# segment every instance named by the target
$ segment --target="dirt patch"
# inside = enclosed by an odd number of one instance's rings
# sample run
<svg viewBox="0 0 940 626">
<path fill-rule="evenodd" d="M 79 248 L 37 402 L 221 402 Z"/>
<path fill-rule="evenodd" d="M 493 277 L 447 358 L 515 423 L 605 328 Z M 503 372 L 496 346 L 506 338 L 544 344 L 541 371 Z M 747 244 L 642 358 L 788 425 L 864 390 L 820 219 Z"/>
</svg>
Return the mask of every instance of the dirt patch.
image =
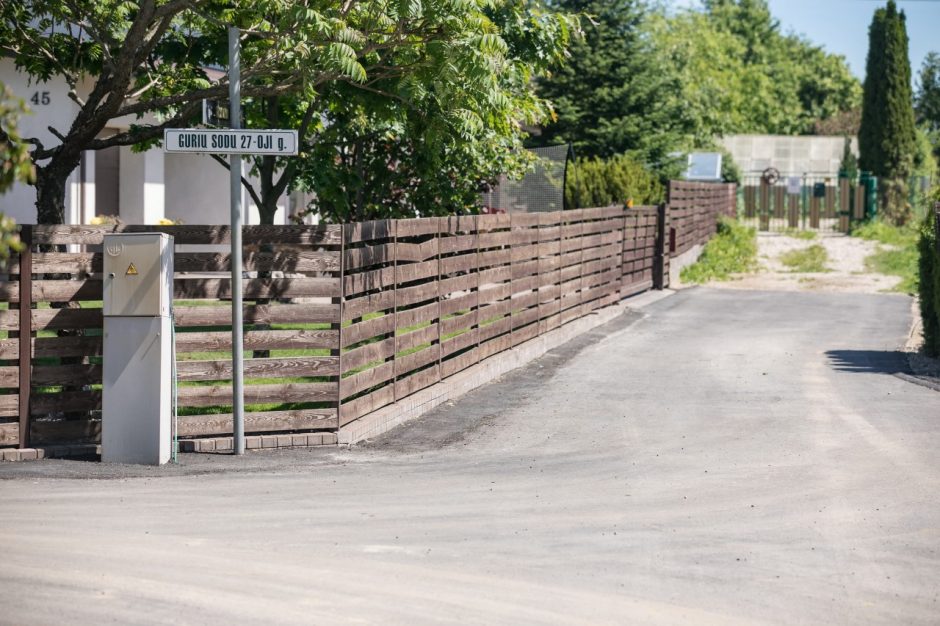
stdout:
<svg viewBox="0 0 940 626">
<path fill-rule="evenodd" d="M 900 278 L 869 272 L 865 266 L 865 258 L 877 251 L 879 243 L 839 234 L 821 234 L 809 241 L 777 233 L 760 233 L 758 237 L 758 256 L 760 267 L 756 273 L 735 276 L 729 281 L 709 283 L 713 287 L 722 288 L 756 290 L 871 293 L 889 292 L 900 282 Z M 793 271 L 781 262 L 781 257 L 792 251 L 807 249 L 814 245 L 822 245 L 827 252 L 826 271 L 806 273 Z"/>
</svg>

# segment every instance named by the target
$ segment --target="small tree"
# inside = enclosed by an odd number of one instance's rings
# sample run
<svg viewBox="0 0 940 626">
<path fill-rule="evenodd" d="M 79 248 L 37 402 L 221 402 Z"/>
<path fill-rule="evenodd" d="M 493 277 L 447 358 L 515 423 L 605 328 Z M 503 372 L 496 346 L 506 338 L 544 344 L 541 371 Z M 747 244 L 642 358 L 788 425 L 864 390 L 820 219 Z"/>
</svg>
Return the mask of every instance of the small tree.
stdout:
<svg viewBox="0 0 940 626">
<path fill-rule="evenodd" d="M 858 160 L 851 147 L 851 137 L 845 137 L 843 153 L 840 164 L 840 175 L 848 179 L 853 186 L 855 185 L 859 175 L 858 166 Z"/>
<path fill-rule="evenodd" d="M 879 188 L 882 210 L 888 219 L 902 225 L 910 218 L 911 208 L 908 202 L 908 180 L 913 170 L 916 140 L 911 88 L 911 72 L 908 57 L 908 40 L 904 13 L 898 11 L 894 0 L 889 0 L 886 7 L 876 10 L 869 31 L 869 45 L 864 86 L 862 117 L 859 134 L 860 168 L 869 171 L 881 179 Z"/>
<path fill-rule="evenodd" d="M 325 83 L 345 82 L 360 84 L 368 81 L 361 60 L 390 46 L 408 46 L 421 25 L 415 18 L 421 3 L 388 4 L 377 0 L 339 3 L 328 0 L 261 0 L 231 4 L 200 0 L 142 0 L 132 4 L 119 0 L 0 2 L 0 52 L 13 58 L 17 67 L 35 80 L 64 79 L 78 111 L 69 128 L 48 128 L 59 143 L 48 146 L 37 137 L 26 138 L 35 148 L 31 154 L 37 173 L 37 207 L 39 223 L 58 223 L 64 219 L 65 181 L 79 163 L 82 151 L 133 145 L 144 147 L 159 140 L 165 127 L 187 126 L 197 119 L 203 99 L 226 97 L 228 89 L 227 78 L 212 80 L 205 69 L 227 65 L 227 27 L 234 24 L 242 29 L 242 96 L 248 99 L 296 94 L 303 100 L 313 97 Z M 139 120 L 127 130 L 105 137 L 99 136 L 111 120 L 128 115 Z M 79 83 L 90 78 L 93 82 L 90 93 L 81 93 Z"/>
<path fill-rule="evenodd" d="M 22 101 L 15 99 L 6 86 L 0 82 L 0 194 L 4 193 L 16 182 L 31 182 L 34 177 L 34 169 L 28 154 L 28 145 L 21 141 L 17 127 L 17 118 L 26 111 Z M 17 234 L 18 229 L 14 221 L 0 212 L 0 267 L 8 259 L 11 253 L 21 249 L 21 243 Z"/>
</svg>

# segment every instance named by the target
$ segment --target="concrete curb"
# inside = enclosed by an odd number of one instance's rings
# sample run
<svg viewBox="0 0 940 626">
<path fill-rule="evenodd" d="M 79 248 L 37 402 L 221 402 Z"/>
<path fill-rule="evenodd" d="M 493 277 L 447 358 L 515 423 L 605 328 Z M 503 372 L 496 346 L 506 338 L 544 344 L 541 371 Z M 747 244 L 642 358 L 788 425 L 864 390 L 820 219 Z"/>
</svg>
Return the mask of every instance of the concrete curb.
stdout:
<svg viewBox="0 0 940 626">
<path fill-rule="evenodd" d="M 341 428 L 339 434 L 339 444 L 351 445 L 363 440 L 375 437 L 418 417 L 444 403 L 457 398 L 517 368 L 525 365 L 555 348 L 586 332 L 611 321 L 628 310 L 639 310 L 674 294 L 672 290 L 645 292 L 572 321 L 564 326 L 489 358 L 438 383 L 371 413 Z"/>
</svg>

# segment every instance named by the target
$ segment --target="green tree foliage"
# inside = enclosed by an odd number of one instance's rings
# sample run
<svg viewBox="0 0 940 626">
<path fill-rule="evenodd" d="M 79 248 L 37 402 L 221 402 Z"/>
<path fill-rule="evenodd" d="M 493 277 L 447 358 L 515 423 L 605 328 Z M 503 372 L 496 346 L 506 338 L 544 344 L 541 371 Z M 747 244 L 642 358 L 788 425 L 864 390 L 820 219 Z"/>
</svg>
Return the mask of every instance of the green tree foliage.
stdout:
<svg viewBox="0 0 940 626">
<path fill-rule="evenodd" d="M 936 161 L 940 161 L 940 55 L 936 52 L 930 52 L 925 59 L 919 72 L 915 97 L 915 110 L 916 120 L 932 147 L 933 154 Z"/>
<path fill-rule="evenodd" d="M 681 91 L 677 75 L 672 66 L 653 46 L 647 35 L 646 20 L 651 11 L 643 0 L 555 0 L 550 4 L 558 10 L 587 13 L 594 24 L 585 26 L 585 38 L 572 44 L 569 62 L 550 76 L 538 81 L 538 93 L 553 102 L 557 113 L 557 121 L 545 127 L 540 136 L 533 139 L 532 145 L 549 145 L 570 142 L 578 155 L 606 157 L 629 152 L 642 162 L 658 165 L 668 163 L 670 153 L 683 144 L 691 129 L 683 104 L 678 97 Z"/>
<path fill-rule="evenodd" d="M 563 60 L 568 43 L 579 27 L 576 17 L 540 9 L 537 5 L 521 0 L 480 0 L 456 6 L 426 4 L 422 23 L 434 25 L 433 36 L 363 60 L 363 68 L 370 80 L 366 87 L 341 82 L 325 85 L 316 97 L 299 104 L 296 99 L 280 99 L 282 118 L 298 120 L 293 126 L 302 128 L 304 148 L 300 159 L 279 160 L 268 172 L 263 166 L 273 158 L 257 160 L 262 182 L 259 206 L 271 205 L 272 216 L 278 197 L 285 187 L 313 192 L 316 198 L 307 210 L 331 221 L 464 213 L 478 209 L 479 193 L 503 174 L 521 175 L 529 164 L 529 155 L 522 150 L 523 126 L 546 122 L 552 113 L 549 104 L 534 93 L 532 80 Z M 272 172 L 280 173 L 273 193 L 263 194 L 265 177 Z"/>
<path fill-rule="evenodd" d="M 6 86 L 0 82 L 0 194 L 4 193 L 16 182 L 31 182 L 34 177 L 34 169 L 28 154 L 28 145 L 22 142 L 18 132 L 17 120 L 26 110 L 23 102 L 15 99 Z M 0 212 L 0 267 L 8 259 L 11 253 L 19 250 L 22 247 L 17 233 L 18 229 L 14 221 Z"/>
<path fill-rule="evenodd" d="M 840 175 L 849 179 L 850 183 L 854 186 L 859 174 L 858 160 L 851 146 L 851 139 L 845 136 L 843 153 L 840 164 Z"/>
<path fill-rule="evenodd" d="M 567 206 L 573 208 L 584 208 L 623 204 L 645 205 L 662 202 L 665 191 L 659 177 L 641 164 L 627 155 L 619 155 L 608 159 L 593 157 L 581 157 L 569 166 L 565 192 Z"/>
<path fill-rule="evenodd" d="M 918 124 L 924 125 L 931 131 L 940 131 L 940 56 L 937 52 L 931 51 L 926 56 L 919 72 L 915 97 L 915 111 Z"/>
<path fill-rule="evenodd" d="M 923 324 L 925 351 L 932 356 L 940 356 L 940 248 L 940 244 L 937 240 L 936 213 L 931 209 L 922 223 L 918 245 L 919 253 L 919 301 Z M 935 201 L 940 202 L 940 190 L 932 195 Z"/>
<path fill-rule="evenodd" d="M 661 55 L 669 59 L 679 72 L 684 107 L 693 120 L 693 139 L 697 144 L 728 133 L 802 134 L 813 132 L 815 124 L 840 117 L 859 106 L 861 89 L 842 56 L 829 54 L 800 36 L 782 33 L 765 0 L 711 0 L 704 3 L 704 11 L 684 10 L 672 15 L 661 13 L 652 23 L 652 34 Z"/>
<path fill-rule="evenodd" d="M 860 167 L 880 178 L 879 188 L 882 211 L 886 218 L 898 224 L 904 224 L 911 216 L 911 207 L 908 201 L 908 180 L 914 169 L 917 144 L 911 87 L 911 71 L 908 56 L 908 42 L 905 13 L 898 10 L 894 1 L 889 0 L 886 7 L 876 9 L 869 31 L 869 48 L 867 60 L 861 125 L 859 135 Z"/>
<path fill-rule="evenodd" d="M 519 136 L 518 124 L 545 119 L 550 107 L 532 95 L 529 86 L 535 75 L 560 58 L 575 20 L 535 12 L 525 0 L 436 0 L 412 1 L 256 0 L 234 3 L 218 0 L 80 0 L 70 1 L 0 2 L 0 50 L 35 80 L 65 80 L 79 112 L 69 128 L 53 129 L 59 143 L 48 146 L 34 136 L 32 157 L 37 167 L 37 208 L 40 223 L 63 220 L 65 180 L 78 164 L 83 150 L 123 145 L 146 147 L 159 140 L 164 128 L 195 124 L 203 98 L 225 98 L 228 90 L 227 78 L 211 78 L 205 68 L 227 66 L 227 27 L 233 25 L 242 29 L 242 96 L 258 109 L 250 113 L 252 120 L 303 128 L 306 155 L 330 119 L 331 113 L 347 102 L 364 118 L 401 124 L 401 109 L 408 108 L 433 119 L 428 125 L 438 128 L 437 149 L 454 150 L 454 145 L 488 139 L 504 144 Z M 295 180 L 295 167 L 271 158 L 255 165 L 263 181 L 256 199 L 263 211 Z M 139 118 L 128 131 L 100 137 L 111 120 L 126 116 Z M 366 94 L 399 103 L 399 108 L 367 101 Z M 80 92 L 84 77 L 93 77 L 91 93 Z M 341 136 L 336 141 L 357 140 L 358 128 Z M 386 130 L 366 124 L 368 135 Z M 496 22 L 505 15 L 505 29 Z M 360 158 L 355 171 L 366 165 Z"/>
<path fill-rule="evenodd" d="M 242 91 L 250 126 L 298 128 L 303 142 L 299 159 L 262 158 L 252 163 L 261 185 L 248 188 L 265 222 L 270 222 L 283 191 L 307 185 L 323 199 L 325 215 L 335 219 L 376 215 L 408 198 L 409 202 L 438 200 L 441 211 L 467 202 L 469 188 L 481 186 L 493 169 L 470 169 L 484 163 L 517 173 L 526 163 L 511 151 L 520 145 L 520 124 L 536 124 L 548 118 L 551 108 L 532 93 L 532 80 L 564 56 L 565 46 L 579 23 L 565 14 L 546 13 L 527 0 L 432 0 L 416 1 L 250 0 L 234 3 L 217 0 L 82 0 L 72 1 L 0 2 L 0 52 L 13 58 L 18 68 L 37 80 L 58 79 L 67 82 L 79 111 L 71 126 L 53 131 L 60 143 L 47 146 L 34 136 L 39 222 L 60 222 L 64 215 L 65 180 L 78 164 L 82 150 L 132 144 L 142 149 L 157 143 L 164 128 L 196 124 L 202 99 L 227 97 L 227 77 L 211 78 L 205 68 L 227 66 L 227 26 L 241 28 Z M 100 137 L 110 120 L 137 115 L 139 122 L 127 131 Z M 433 187 L 439 190 L 458 189 L 459 201 L 428 190 Z M 79 93 L 82 79 L 94 77 L 91 93 Z M 381 206 L 366 198 L 397 198 Z M 410 186 L 422 189 L 423 197 L 407 192 Z M 345 181 L 340 187 L 322 187 Z"/>
</svg>

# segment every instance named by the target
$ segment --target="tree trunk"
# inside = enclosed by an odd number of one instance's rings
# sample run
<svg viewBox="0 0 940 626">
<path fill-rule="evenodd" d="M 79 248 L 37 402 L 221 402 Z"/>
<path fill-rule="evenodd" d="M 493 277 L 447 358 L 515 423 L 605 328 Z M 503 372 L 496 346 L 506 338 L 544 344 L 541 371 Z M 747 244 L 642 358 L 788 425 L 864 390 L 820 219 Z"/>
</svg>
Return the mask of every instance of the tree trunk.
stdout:
<svg viewBox="0 0 940 626">
<path fill-rule="evenodd" d="M 56 155 L 47 165 L 36 168 L 36 192 L 37 224 L 62 224 L 65 220 L 65 190 L 70 173 L 79 165 L 80 157 L 73 159 L 66 159 Z"/>
</svg>

